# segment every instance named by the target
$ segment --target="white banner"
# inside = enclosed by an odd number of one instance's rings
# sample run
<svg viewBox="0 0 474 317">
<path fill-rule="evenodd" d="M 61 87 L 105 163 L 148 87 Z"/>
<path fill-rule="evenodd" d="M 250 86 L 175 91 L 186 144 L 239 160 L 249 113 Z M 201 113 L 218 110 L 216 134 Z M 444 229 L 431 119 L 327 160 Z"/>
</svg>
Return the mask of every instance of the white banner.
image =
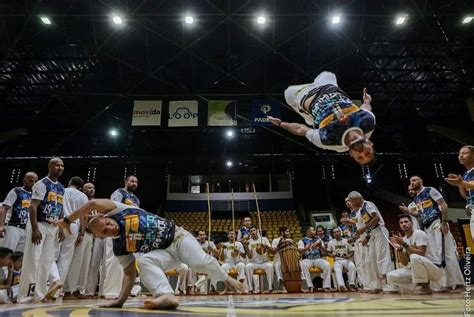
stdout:
<svg viewBox="0 0 474 317">
<path fill-rule="evenodd" d="M 198 126 L 198 101 L 194 100 L 189 100 L 185 101 L 169 101 L 169 114 L 168 127 L 179 127 Z"/>
<path fill-rule="evenodd" d="M 133 113 L 132 120 L 132 126 L 161 126 L 162 100 L 135 100 L 134 103 Z"/>
</svg>

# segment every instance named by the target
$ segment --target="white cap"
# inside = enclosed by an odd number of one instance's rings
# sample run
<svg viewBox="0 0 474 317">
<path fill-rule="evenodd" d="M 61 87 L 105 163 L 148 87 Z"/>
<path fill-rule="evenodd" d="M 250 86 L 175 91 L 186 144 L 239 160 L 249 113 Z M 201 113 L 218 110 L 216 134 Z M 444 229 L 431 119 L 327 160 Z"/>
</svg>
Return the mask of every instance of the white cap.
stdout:
<svg viewBox="0 0 474 317">
<path fill-rule="evenodd" d="M 299 114 L 303 117 L 305 121 L 308 125 L 313 126 L 314 124 L 314 116 L 304 113 L 300 111 L 300 105 L 301 101 L 308 93 L 310 91 L 317 87 L 326 85 L 330 84 L 338 87 L 337 80 L 335 74 L 330 72 L 324 71 L 319 74 L 315 79 L 313 83 L 304 84 L 300 85 L 293 85 L 288 87 L 285 91 L 285 99 L 288 105 L 289 105 Z"/>
</svg>

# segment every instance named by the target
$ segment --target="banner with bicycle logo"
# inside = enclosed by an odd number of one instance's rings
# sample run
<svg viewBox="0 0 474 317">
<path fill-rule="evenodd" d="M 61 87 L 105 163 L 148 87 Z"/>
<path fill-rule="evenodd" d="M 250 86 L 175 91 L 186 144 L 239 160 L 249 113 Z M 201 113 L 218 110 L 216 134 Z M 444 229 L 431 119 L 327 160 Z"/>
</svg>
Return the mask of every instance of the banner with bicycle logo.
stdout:
<svg viewBox="0 0 474 317">
<path fill-rule="evenodd" d="M 267 116 L 273 116 L 271 117 L 281 118 L 280 107 L 279 103 L 274 102 L 259 100 L 253 100 L 251 103 L 251 108 L 252 120 L 254 125 L 267 126 L 272 126 L 271 122 L 268 121 Z"/>
<path fill-rule="evenodd" d="M 169 114 L 168 127 L 183 127 L 198 126 L 198 101 L 194 100 L 188 100 L 184 101 L 169 101 Z"/>
</svg>

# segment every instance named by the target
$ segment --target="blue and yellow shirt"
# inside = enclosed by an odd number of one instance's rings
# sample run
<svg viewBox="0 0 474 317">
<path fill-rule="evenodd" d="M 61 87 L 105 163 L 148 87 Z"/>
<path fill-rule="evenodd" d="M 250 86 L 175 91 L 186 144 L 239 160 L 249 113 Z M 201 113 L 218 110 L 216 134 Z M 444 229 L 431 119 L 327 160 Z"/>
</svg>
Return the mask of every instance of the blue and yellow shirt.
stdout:
<svg viewBox="0 0 474 317">
<path fill-rule="evenodd" d="M 58 182 L 54 182 L 50 179 L 48 177 L 44 177 L 34 185 L 31 198 L 37 200 L 41 200 L 37 212 L 37 222 L 45 222 L 54 221 L 62 218 L 63 212 L 63 198 L 65 189 L 63 185 Z"/>
<path fill-rule="evenodd" d="M 9 226 L 13 226 L 18 227 L 25 229 L 29 218 L 29 208 L 31 201 L 31 197 L 32 193 L 26 190 L 22 187 L 15 187 L 9 192 L 3 204 L 11 207 L 11 217 L 8 223 Z"/>
<path fill-rule="evenodd" d="M 444 198 L 435 188 L 429 187 L 423 187 L 421 190 L 413 199 L 418 208 L 421 210 L 418 216 L 424 228 L 427 228 L 432 222 L 441 217 L 441 210 L 439 209 L 437 201 Z"/>
</svg>

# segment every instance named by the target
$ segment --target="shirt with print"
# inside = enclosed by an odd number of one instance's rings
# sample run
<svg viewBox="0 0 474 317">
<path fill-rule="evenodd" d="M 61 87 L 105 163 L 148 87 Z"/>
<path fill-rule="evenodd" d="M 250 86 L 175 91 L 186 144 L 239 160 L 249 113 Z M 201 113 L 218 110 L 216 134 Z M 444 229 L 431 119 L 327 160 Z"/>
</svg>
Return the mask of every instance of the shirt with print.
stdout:
<svg viewBox="0 0 474 317">
<path fill-rule="evenodd" d="M 351 226 L 344 224 L 340 224 L 339 227 L 338 227 L 341 232 L 342 239 L 343 238 L 351 238 L 352 236 L 352 230 Z"/>
<path fill-rule="evenodd" d="M 138 197 L 132 193 L 128 192 L 125 188 L 120 188 L 113 192 L 111 196 L 111 200 L 123 203 L 124 204 L 131 206 L 139 207 L 140 205 L 140 201 Z"/>
<path fill-rule="evenodd" d="M 362 222 L 366 225 L 371 221 L 373 217 L 374 212 L 379 218 L 379 223 L 372 227 L 366 230 L 366 233 L 369 234 L 376 228 L 379 226 L 384 226 L 384 221 L 382 216 L 375 204 L 369 201 L 364 201 L 361 208 L 360 207 L 358 215 L 359 217 L 361 222 Z"/>
<path fill-rule="evenodd" d="M 43 222 L 55 221 L 62 217 L 63 209 L 63 200 L 65 188 L 62 184 L 58 182 L 53 182 L 49 177 L 45 177 L 40 180 L 33 186 L 32 193 L 32 199 L 41 201 L 38 207 L 37 212 L 37 222 Z"/>
<path fill-rule="evenodd" d="M 346 239 L 342 239 L 340 240 L 332 239 L 328 244 L 328 245 L 327 249 L 329 253 L 335 256 L 335 260 L 342 260 L 346 258 L 352 250 L 352 246 L 348 243 Z"/>
<path fill-rule="evenodd" d="M 303 253 L 303 259 L 306 259 L 313 260 L 321 258 L 322 256 L 321 250 L 318 248 L 312 249 L 310 248 Z M 308 237 L 305 237 L 298 242 L 298 249 L 302 249 L 306 247 L 308 244 L 312 244 L 318 242 L 316 241 L 321 241 L 321 243 L 323 243 L 319 237 L 316 236 L 312 238 Z"/>
<path fill-rule="evenodd" d="M 437 219 L 441 218 L 441 211 L 439 208 L 437 201 L 444 198 L 439 191 L 432 187 L 423 187 L 416 195 L 413 199 L 418 208 L 419 212 L 418 216 L 424 228 L 428 228 L 431 223 Z"/>
<path fill-rule="evenodd" d="M 250 260 L 251 263 L 260 264 L 268 261 L 268 256 L 266 250 L 263 254 L 259 254 L 257 251 L 257 247 L 261 245 L 265 245 L 270 246 L 270 244 L 269 240 L 265 237 L 260 238 L 260 237 L 256 239 L 249 238 L 249 251 L 251 252 L 252 256 Z"/>
<path fill-rule="evenodd" d="M 22 187 L 16 187 L 11 189 L 4 200 L 3 205 L 9 206 L 11 208 L 10 212 L 11 216 L 8 222 L 8 226 L 14 226 L 19 227 L 25 229 L 29 218 L 29 208 L 31 201 L 32 192 L 26 190 Z"/>
<path fill-rule="evenodd" d="M 245 253 L 244 247 L 243 246 L 241 242 L 229 242 L 229 241 L 222 244 L 225 246 L 225 256 L 224 263 L 229 263 L 234 264 L 242 262 L 243 260 L 240 254 L 244 253 Z M 239 254 L 237 257 L 232 257 L 232 253 L 238 252 Z"/>
<path fill-rule="evenodd" d="M 467 190 L 466 193 L 467 198 L 466 199 L 467 203 L 466 207 L 469 207 L 474 208 L 474 189 L 469 189 L 471 190 Z M 471 170 L 466 171 L 463 175 L 463 180 L 471 184 L 474 183 L 474 168 L 469 169 Z"/>
<path fill-rule="evenodd" d="M 119 233 L 117 237 L 113 238 L 113 248 L 115 256 L 121 256 L 136 253 L 146 253 L 152 250 L 159 249 L 165 249 L 170 246 L 174 239 L 175 225 L 173 221 L 162 218 L 154 214 L 149 213 L 137 207 L 126 205 L 118 202 L 114 202 L 117 207 L 106 215 L 119 223 Z"/>
</svg>

